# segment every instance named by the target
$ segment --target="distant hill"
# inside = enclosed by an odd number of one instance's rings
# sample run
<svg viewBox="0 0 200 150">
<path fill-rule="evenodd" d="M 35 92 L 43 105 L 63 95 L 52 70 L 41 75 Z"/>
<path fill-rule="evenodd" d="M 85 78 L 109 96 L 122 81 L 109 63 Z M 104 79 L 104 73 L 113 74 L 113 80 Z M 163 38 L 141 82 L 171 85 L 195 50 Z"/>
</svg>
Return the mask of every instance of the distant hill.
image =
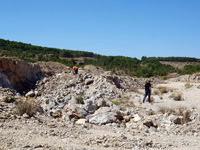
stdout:
<svg viewBox="0 0 200 150">
<path fill-rule="evenodd" d="M 51 48 L 47 47 L 36 46 L 29 44 L 1 39 L 0 40 L 0 56 L 14 57 L 31 62 L 42 61 L 46 61 L 58 62 L 71 67 L 75 65 L 81 67 L 85 65 L 90 65 L 90 64 L 101 67 L 106 70 L 109 70 L 119 75 L 128 75 L 140 77 L 161 76 L 165 76 L 169 73 L 175 72 L 181 74 L 190 74 L 196 72 L 200 72 L 200 67 L 198 64 L 194 66 L 192 65 L 186 65 L 181 69 L 177 67 L 176 68 L 171 64 L 164 63 L 160 63 L 161 61 L 182 62 L 200 62 L 200 59 L 195 58 L 183 57 L 147 57 L 143 56 L 141 60 L 135 58 L 120 56 L 105 56 L 85 51 L 77 51 L 66 49 Z"/>
</svg>

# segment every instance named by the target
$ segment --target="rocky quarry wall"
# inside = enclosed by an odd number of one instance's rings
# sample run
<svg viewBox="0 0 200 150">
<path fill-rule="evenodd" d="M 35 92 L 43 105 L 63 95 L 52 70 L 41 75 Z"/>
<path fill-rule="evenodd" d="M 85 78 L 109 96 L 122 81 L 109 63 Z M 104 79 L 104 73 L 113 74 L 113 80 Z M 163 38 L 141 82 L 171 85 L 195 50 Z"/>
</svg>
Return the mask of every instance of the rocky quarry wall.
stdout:
<svg viewBox="0 0 200 150">
<path fill-rule="evenodd" d="M 27 92 L 31 90 L 29 89 L 34 89 L 36 81 L 41 79 L 42 77 L 42 73 L 40 68 L 39 65 L 32 63 L 28 63 L 24 61 L 20 60 L 17 60 L 3 57 L 1 58 L 0 59 L 0 86 L 4 88 L 12 88 L 16 90 L 20 93 Z"/>
</svg>

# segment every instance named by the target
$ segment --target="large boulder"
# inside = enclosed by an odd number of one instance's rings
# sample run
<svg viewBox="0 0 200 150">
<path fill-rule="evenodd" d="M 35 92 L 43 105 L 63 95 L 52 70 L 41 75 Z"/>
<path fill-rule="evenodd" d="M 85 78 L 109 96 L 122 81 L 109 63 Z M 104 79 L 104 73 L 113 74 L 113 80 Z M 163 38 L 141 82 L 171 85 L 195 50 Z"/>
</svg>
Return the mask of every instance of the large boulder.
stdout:
<svg viewBox="0 0 200 150">
<path fill-rule="evenodd" d="M 85 103 L 85 110 L 90 113 L 92 114 L 93 113 L 98 109 L 96 101 L 92 100 L 86 100 Z"/>
<path fill-rule="evenodd" d="M 109 123 L 114 123 L 117 119 L 117 113 L 113 112 L 105 112 L 107 113 L 99 114 L 94 116 L 89 119 L 89 123 L 97 124 L 101 125 Z"/>
<path fill-rule="evenodd" d="M 65 112 L 70 112 L 71 115 L 72 113 L 72 115 L 77 117 L 75 118 L 85 118 L 88 114 L 86 110 L 82 108 L 75 105 L 74 106 L 66 105 L 64 108 Z"/>
<path fill-rule="evenodd" d="M 93 115 L 93 116 L 96 115 L 105 113 L 110 112 L 113 110 L 109 107 L 101 107 L 97 110 L 96 110 L 94 114 Z"/>
</svg>

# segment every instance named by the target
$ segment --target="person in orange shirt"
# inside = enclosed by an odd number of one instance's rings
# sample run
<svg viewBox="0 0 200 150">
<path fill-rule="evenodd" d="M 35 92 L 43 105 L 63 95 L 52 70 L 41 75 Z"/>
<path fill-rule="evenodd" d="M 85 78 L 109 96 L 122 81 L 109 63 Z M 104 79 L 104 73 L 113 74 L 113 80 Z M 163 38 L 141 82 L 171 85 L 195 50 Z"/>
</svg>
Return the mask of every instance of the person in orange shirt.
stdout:
<svg viewBox="0 0 200 150">
<path fill-rule="evenodd" d="M 72 68 L 74 72 L 74 74 L 78 74 L 78 67 L 74 66 L 73 66 L 73 68 Z"/>
</svg>

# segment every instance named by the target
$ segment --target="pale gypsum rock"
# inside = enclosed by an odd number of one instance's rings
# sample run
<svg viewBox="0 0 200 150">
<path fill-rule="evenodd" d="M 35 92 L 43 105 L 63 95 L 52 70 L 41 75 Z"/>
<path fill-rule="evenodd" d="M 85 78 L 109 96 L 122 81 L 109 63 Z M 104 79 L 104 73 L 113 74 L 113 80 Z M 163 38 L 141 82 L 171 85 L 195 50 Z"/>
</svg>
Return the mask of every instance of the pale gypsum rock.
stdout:
<svg viewBox="0 0 200 150">
<path fill-rule="evenodd" d="M 112 123 L 116 121 L 117 119 L 117 113 L 113 112 L 108 112 L 103 114 L 99 114 L 95 116 L 93 116 L 93 117 L 89 119 L 89 122 L 94 124 L 98 124 L 102 125 L 103 124 Z"/>
<path fill-rule="evenodd" d="M 76 122 L 76 124 L 85 124 L 86 123 L 86 119 L 78 119 Z"/>
<path fill-rule="evenodd" d="M 135 114 L 133 120 L 135 122 L 137 122 L 141 120 L 141 117 L 137 114 Z"/>
<path fill-rule="evenodd" d="M 28 97 L 32 97 L 35 96 L 35 92 L 34 91 L 30 91 L 24 96 Z"/>
<path fill-rule="evenodd" d="M 111 112 L 112 109 L 109 107 L 100 107 L 98 110 L 97 109 L 93 115 L 103 114 L 104 113 Z"/>
<path fill-rule="evenodd" d="M 93 83 L 95 81 L 92 79 L 86 79 L 85 81 L 85 85 L 88 85 Z"/>
</svg>

